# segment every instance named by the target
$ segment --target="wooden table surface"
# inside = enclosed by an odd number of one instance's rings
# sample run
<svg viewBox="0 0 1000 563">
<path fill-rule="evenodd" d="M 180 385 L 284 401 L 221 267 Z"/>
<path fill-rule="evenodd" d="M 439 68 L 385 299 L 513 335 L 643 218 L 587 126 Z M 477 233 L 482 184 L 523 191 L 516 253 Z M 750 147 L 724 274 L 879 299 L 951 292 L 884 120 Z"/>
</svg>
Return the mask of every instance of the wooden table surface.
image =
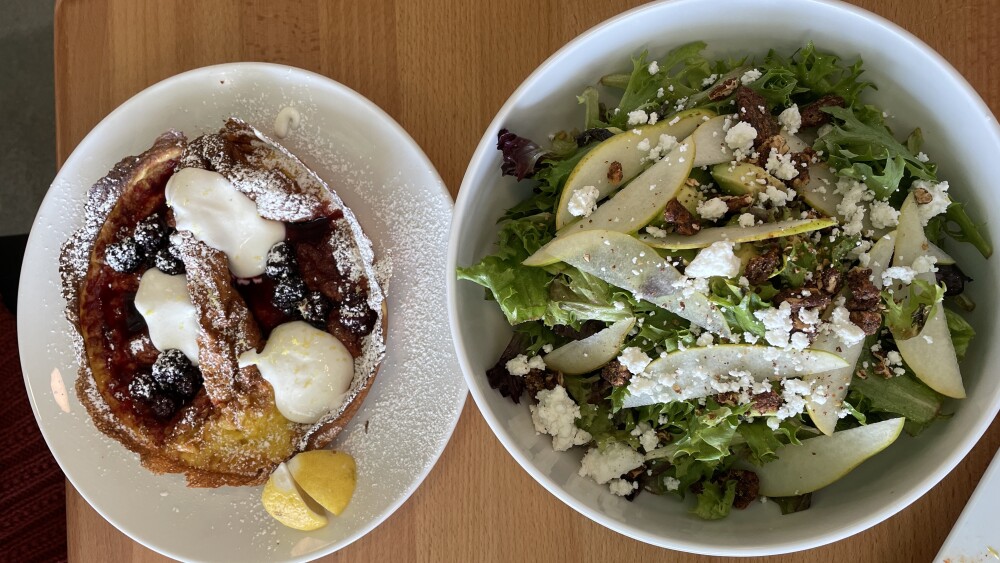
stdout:
<svg viewBox="0 0 1000 563">
<path fill-rule="evenodd" d="M 231 61 L 267 61 L 292 65 L 324 74 L 362 93 L 394 117 L 421 144 L 454 195 L 476 144 L 503 101 L 536 66 L 572 38 L 601 21 L 641 2 L 634 0 L 418 0 L 336 2 L 320 0 L 66 0 L 57 2 L 55 17 L 55 64 L 58 161 L 63 162 L 82 137 L 104 116 L 129 97 L 157 81 L 191 68 Z M 533 481 L 501 447 L 470 398 L 449 446 L 422 486 L 404 506 L 370 534 L 325 560 L 332 561 L 396 559 L 422 561 L 527 560 L 576 561 L 707 560 L 711 559 L 648 546 L 605 529 L 571 510 Z M 929 561 L 939 548 L 1000 443 L 999 419 L 968 457 L 943 482 L 909 508 L 879 526 L 833 545 L 773 559 L 779 561 Z M 855 3 L 902 25 L 945 55 L 984 97 L 995 114 L 1000 114 L 1000 71 L 996 71 L 1000 14 L 993 0 L 860 0 Z M 132 541 L 108 524 L 67 484 L 69 553 L 70 561 L 160 561 L 165 559 Z"/>
</svg>

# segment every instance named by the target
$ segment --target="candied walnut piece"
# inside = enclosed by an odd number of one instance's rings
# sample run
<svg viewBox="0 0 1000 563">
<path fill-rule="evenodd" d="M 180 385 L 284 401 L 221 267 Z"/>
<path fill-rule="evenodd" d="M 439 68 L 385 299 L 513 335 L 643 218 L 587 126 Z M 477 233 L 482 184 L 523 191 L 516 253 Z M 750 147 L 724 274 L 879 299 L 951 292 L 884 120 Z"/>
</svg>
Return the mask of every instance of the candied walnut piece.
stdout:
<svg viewBox="0 0 1000 563">
<path fill-rule="evenodd" d="M 732 94 L 740 84 L 738 77 L 731 77 L 718 84 L 709 92 L 708 97 L 710 101 L 717 101 L 725 98 Z"/>
<path fill-rule="evenodd" d="M 933 196 L 930 192 L 923 188 L 916 188 L 913 192 L 914 198 L 917 204 L 927 204 L 933 201 Z"/>
<path fill-rule="evenodd" d="M 763 140 L 756 146 L 758 154 L 754 163 L 761 167 L 765 167 L 772 150 L 776 151 L 779 155 L 787 154 L 790 150 L 783 136 L 777 134 Z"/>
<path fill-rule="evenodd" d="M 773 412 L 779 408 L 783 402 L 781 396 L 773 391 L 767 391 L 767 392 L 756 394 L 752 396 L 751 401 L 754 410 L 762 413 Z"/>
<path fill-rule="evenodd" d="M 554 389 L 556 385 L 563 385 L 563 378 L 562 373 L 550 370 L 532 369 L 529 373 L 524 376 L 524 384 L 530 400 L 535 402 L 537 393 L 542 390 L 550 390 Z"/>
<path fill-rule="evenodd" d="M 844 274 L 835 268 L 828 268 L 823 270 L 818 274 L 819 280 L 819 288 L 824 292 L 830 295 L 835 295 L 842 289 L 844 282 Z"/>
<path fill-rule="evenodd" d="M 769 112 L 765 98 L 750 88 L 740 85 L 735 91 L 735 97 L 738 117 L 740 121 L 747 122 L 756 130 L 757 136 L 754 143 L 755 148 L 761 146 L 765 141 L 778 134 L 780 130 L 776 117 Z"/>
<path fill-rule="evenodd" d="M 501 396 L 508 397 L 517 405 L 526 385 L 524 378 L 510 374 L 506 367 L 506 363 L 524 351 L 524 345 L 521 339 L 515 334 L 494 366 L 486 371 L 487 380 L 491 387 L 499 392 Z"/>
<path fill-rule="evenodd" d="M 759 479 L 755 472 L 749 470 L 731 469 L 723 476 L 723 483 L 730 481 L 736 481 L 736 492 L 733 507 L 741 510 L 746 508 L 759 497 Z"/>
<path fill-rule="evenodd" d="M 744 274 L 752 285 L 760 285 L 766 283 L 770 276 L 774 274 L 781 264 L 782 258 L 779 248 L 772 247 L 763 254 L 750 258 L 745 269 Z"/>
<path fill-rule="evenodd" d="M 617 360 L 613 360 L 605 365 L 601 372 L 601 377 L 613 386 L 618 387 L 628 384 L 632 375 L 630 371 L 622 364 Z"/>
<path fill-rule="evenodd" d="M 735 212 L 750 206 L 754 200 L 754 196 L 751 194 L 743 194 L 745 195 L 733 196 L 726 196 L 722 197 L 723 202 L 727 205 L 728 212 Z"/>
<path fill-rule="evenodd" d="M 622 164 L 617 161 L 613 161 L 609 166 L 607 176 L 608 180 L 613 184 L 618 184 L 622 181 L 623 177 L 623 173 Z"/>
<path fill-rule="evenodd" d="M 700 226 L 693 214 L 689 211 L 675 198 L 669 201 L 666 206 L 663 213 L 664 220 L 666 224 L 672 226 L 677 233 L 686 236 L 690 236 L 695 234 L 700 231 Z"/>
<path fill-rule="evenodd" d="M 826 95 L 813 102 L 800 107 L 801 125 L 802 128 L 815 127 L 828 123 L 831 119 L 830 115 L 822 111 L 822 107 L 845 107 L 846 103 L 842 97 L 834 95 Z"/>
<path fill-rule="evenodd" d="M 799 189 L 808 184 L 810 180 L 810 171 L 809 166 L 817 161 L 817 153 L 810 147 L 806 147 L 803 151 L 791 154 L 791 161 L 798 174 L 788 182 L 792 188 Z"/>
<path fill-rule="evenodd" d="M 882 316 L 880 312 L 876 310 L 868 311 L 851 311 L 849 317 L 851 322 L 856 325 L 864 331 L 866 335 L 873 335 L 877 333 L 881 326 L 882 322 Z"/>
<path fill-rule="evenodd" d="M 825 308 L 831 302 L 831 297 L 813 286 L 808 288 L 792 289 L 786 289 L 782 290 L 773 298 L 773 302 L 776 306 L 783 302 L 788 302 L 792 312 L 797 312 L 803 308 Z"/>
<path fill-rule="evenodd" d="M 879 289 L 874 285 L 870 279 L 872 273 L 871 269 L 855 267 L 847 273 L 847 285 L 851 292 L 851 296 L 844 305 L 849 311 L 868 311 L 877 310 L 881 303 L 881 297 Z"/>
</svg>

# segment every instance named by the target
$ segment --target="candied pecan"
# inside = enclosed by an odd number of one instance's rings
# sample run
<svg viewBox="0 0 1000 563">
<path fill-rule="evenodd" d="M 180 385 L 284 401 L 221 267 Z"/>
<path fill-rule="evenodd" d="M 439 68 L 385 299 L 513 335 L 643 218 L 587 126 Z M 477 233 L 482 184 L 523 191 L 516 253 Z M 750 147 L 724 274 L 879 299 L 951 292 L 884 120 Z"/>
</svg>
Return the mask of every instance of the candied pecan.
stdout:
<svg viewBox="0 0 1000 563">
<path fill-rule="evenodd" d="M 872 273 L 871 269 L 855 267 L 847 273 L 847 285 L 851 292 L 851 296 L 846 302 L 845 307 L 851 311 L 868 311 L 877 310 L 881 302 L 881 297 L 879 289 L 874 285 L 870 279 Z"/>
<path fill-rule="evenodd" d="M 798 173 L 789 183 L 794 189 L 800 189 L 809 183 L 810 179 L 810 171 L 809 166 L 817 161 L 817 156 L 815 151 L 810 147 L 806 147 L 803 151 L 792 153 L 791 158 L 792 163 Z"/>
<path fill-rule="evenodd" d="M 563 378 L 561 373 L 547 369 L 543 370 L 539 369 L 532 369 L 524 377 L 524 385 L 530 399 L 534 401 L 538 392 L 542 390 L 550 390 L 554 389 L 556 385 L 563 385 Z"/>
<path fill-rule="evenodd" d="M 758 147 L 768 139 L 779 133 L 780 129 L 776 117 L 771 114 L 767 107 L 767 103 L 764 97 L 746 86 L 740 85 L 735 92 L 736 107 L 739 120 L 746 122 L 758 132 L 753 146 Z"/>
<path fill-rule="evenodd" d="M 866 335 L 872 335 L 877 333 L 881 326 L 882 322 L 882 316 L 880 312 L 876 310 L 868 310 L 864 311 L 851 311 L 849 317 L 852 323 L 853 323 L 864 331 Z"/>
<path fill-rule="evenodd" d="M 709 92 L 708 97 L 710 101 L 718 101 L 732 94 L 739 85 L 739 79 L 736 77 L 731 77 L 718 84 Z"/>
<path fill-rule="evenodd" d="M 601 372 L 601 377 L 615 387 L 619 387 L 627 384 L 632 376 L 631 372 L 622 364 L 617 360 L 613 360 L 605 365 Z"/>
<path fill-rule="evenodd" d="M 759 479 L 755 472 L 749 470 L 735 469 L 731 469 L 723 475 L 721 482 L 736 481 L 736 492 L 733 507 L 741 510 L 746 508 L 759 497 Z"/>
<path fill-rule="evenodd" d="M 524 351 L 525 345 L 522 338 L 515 334 L 494 366 L 486 371 L 487 380 L 491 388 L 496 389 L 502 396 L 510 398 L 514 403 L 518 403 L 525 387 L 526 382 L 524 378 L 516 376 L 510 374 L 506 367 L 506 363 Z"/>
<path fill-rule="evenodd" d="M 765 139 L 756 145 L 758 155 L 754 163 L 761 167 L 765 167 L 772 150 L 777 151 L 778 155 L 789 153 L 789 148 L 784 138 L 779 134 L 777 134 Z"/>
<path fill-rule="evenodd" d="M 675 197 L 667 203 L 663 213 L 664 220 L 666 224 L 674 227 L 676 233 L 686 236 L 690 236 L 695 234 L 700 231 L 700 225 L 690 211 L 688 211 Z"/>
<path fill-rule="evenodd" d="M 772 301 L 776 306 L 783 302 L 787 302 L 793 313 L 797 313 L 801 308 L 824 308 L 829 305 L 832 298 L 815 287 L 803 288 L 797 289 L 784 289 L 777 293 Z"/>
<path fill-rule="evenodd" d="M 826 95 L 809 104 L 799 107 L 802 128 L 813 127 L 817 127 L 830 121 L 831 116 L 821 110 L 821 108 L 834 106 L 839 107 L 845 107 L 846 103 L 842 97 L 834 95 Z"/>
<path fill-rule="evenodd" d="M 611 183 L 616 185 L 622 181 L 623 177 L 623 173 L 622 164 L 618 161 L 613 161 L 609 166 L 607 177 Z"/>
<path fill-rule="evenodd" d="M 745 269 L 744 274 L 752 285 L 758 285 L 766 283 L 770 276 L 774 274 L 781 265 L 782 257 L 780 252 L 777 247 L 772 247 L 763 254 L 750 258 Z"/>
<path fill-rule="evenodd" d="M 754 197 L 751 193 L 738 196 L 723 196 L 722 199 L 727 206 L 728 212 L 736 212 L 753 204 Z"/>
<path fill-rule="evenodd" d="M 840 292 L 844 283 L 844 276 L 842 272 L 834 268 L 826 268 L 819 272 L 819 288 L 824 292 L 830 295 L 834 295 Z"/>
<path fill-rule="evenodd" d="M 916 188 L 913 192 L 914 197 L 915 201 L 919 204 L 927 204 L 933 201 L 933 196 L 930 192 L 923 188 Z"/>
<path fill-rule="evenodd" d="M 773 391 L 767 391 L 767 392 L 756 394 L 752 396 L 751 401 L 754 410 L 761 413 L 775 412 L 783 403 L 781 396 Z"/>
<path fill-rule="evenodd" d="M 739 405 L 739 393 L 732 391 L 720 393 L 713 396 L 714 401 L 722 406 L 728 406 L 733 407 Z"/>
</svg>

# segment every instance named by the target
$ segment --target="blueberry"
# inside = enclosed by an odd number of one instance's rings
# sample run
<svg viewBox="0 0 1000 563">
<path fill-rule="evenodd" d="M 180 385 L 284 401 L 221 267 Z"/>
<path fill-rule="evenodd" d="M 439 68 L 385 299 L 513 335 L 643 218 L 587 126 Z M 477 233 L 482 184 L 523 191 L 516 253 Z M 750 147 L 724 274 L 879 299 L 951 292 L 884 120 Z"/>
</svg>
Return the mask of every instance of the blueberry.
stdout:
<svg viewBox="0 0 1000 563">
<path fill-rule="evenodd" d="M 331 308 L 331 304 L 322 293 L 314 291 L 309 293 L 305 299 L 300 303 L 299 308 L 303 319 L 307 322 L 319 328 L 325 328 L 327 322 L 327 318 Z"/>
<path fill-rule="evenodd" d="M 185 272 L 183 262 L 174 255 L 169 246 L 165 246 L 157 250 L 154 256 L 154 263 L 155 267 L 164 273 L 170 275 L 178 275 Z"/>
<path fill-rule="evenodd" d="M 179 349 L 168 349 L 160 354 L 152 367 L 152 378 L 161 390 L 172 393 L 185 400 L 192 399 L 199 389 L 202 383 L 201 373 Z"/>
<path fill-rule="evenodd" d="M 176 398 L 169 394 L 162 392 L 158 392 L 148 404 L 154 415 L 160 419 L 169 419 L 174 415 L 180 406 Z"/>
<path fill-rule="evenodd" d="M 268 253 L 265 266 L 265 275 L 269 278 L 277 281 L 292 277 L 298 272 L 298 265 L 292 248 L 288 243 L 281 241 L 272 246 Z"/>
<path fill-rule="evenodd" d="M 137 245 L 141 254 L 145 257 L 151 256 L 167 242 L 167 227 L 160 219 L 158 214 L 153 214 L 142 221 L 137 225 L 132 237 Z"/>
<path fill-rule="evenodd" d="M 118 242 L 110 244 L 106 247 L 105 254 L 105 262 L 113 269 L 118 272 L 125 273 L 133 272 L 142 265 L 144 259 L 138 246 L 133 239 L 125 239 Z"/>
<path fill-rule="evenodd" d="M 272 302 L 277 308 L 282 310 L 296 307 L 307 296 L 307 289 L 302 279 L 298 277 L 289 277 L 279 281 L 275 284 Z"/>
<path fill-rule="evenodd" d="M 160 391 L 156 383 L 153 379 L 151 374 L 147 372 L 139 372 L 129 384 L 129 392 L 134 398 L 145 403 L 150 403 L 155 395 L 157 395 Z"/>
</svg>

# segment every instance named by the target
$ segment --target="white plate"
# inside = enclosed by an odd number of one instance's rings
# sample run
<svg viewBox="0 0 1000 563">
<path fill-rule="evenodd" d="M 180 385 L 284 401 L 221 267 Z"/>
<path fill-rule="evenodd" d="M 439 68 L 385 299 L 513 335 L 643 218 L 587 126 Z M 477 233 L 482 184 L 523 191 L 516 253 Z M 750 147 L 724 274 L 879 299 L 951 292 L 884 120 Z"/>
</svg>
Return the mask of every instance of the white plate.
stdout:
<svg viewBox="0 0 1000 563">
<path fill-rule="evenodd" d="M 444 291 L 445 253 L 452 202 L 434 168 L 407 133 L 378 107 L 355 92 L 323 76 L 280 65 L 241 63 L 202 68 L 173 77 L 142 91 L 108 116 L 84 139 L 63 166 L 45 198 L 31 232 L 23 264 L 18 305 L 19 346 L 25 381 L 38 424 L 56 459 L 74 486 L 108 521 L 140 543 L 177 559 L 246 561 L 307 560 L 335 551 L 367 533 L 394 512 L 422 482 L 443 450 L 458 420 L 466 392 L 449 337 Z M 56 268 L 61 244 L 81 224 L 85 191 L 120 159 L 148 148 L 157 134 L 174 127 L 191 137 L 219 129 L 228 116 L 240 117 L 270 135 L 276 114 L 288 105 L 302 113 L 302 125 L 281 142 L 318 172 L 353 210 L 372 241 L 379 259 L 389 267 L 387 357 L 363 406 L 334 445 L 353 454 L 358 462 L 358 487 L 349 508 L 323 529 L 308 533 L 286 529 L 267 515 L 259 502 L 261 487 L 189 489 L 178 475 L 156 476 L 141 468 L 135 455 L 98 432 L 72 390 L 77 371 Z"/>
<path fill-rule="evenodd" d="M 998 522 L 998 506 L 1000 506 L 1000 452 L 998 452 L 981 479 L 969 502 L 963 511 L 934 561 L 943 563 L 952 562 L 987 562 L 991 560 L 1000 560 L 1000 522 Z"/>
</svg>

